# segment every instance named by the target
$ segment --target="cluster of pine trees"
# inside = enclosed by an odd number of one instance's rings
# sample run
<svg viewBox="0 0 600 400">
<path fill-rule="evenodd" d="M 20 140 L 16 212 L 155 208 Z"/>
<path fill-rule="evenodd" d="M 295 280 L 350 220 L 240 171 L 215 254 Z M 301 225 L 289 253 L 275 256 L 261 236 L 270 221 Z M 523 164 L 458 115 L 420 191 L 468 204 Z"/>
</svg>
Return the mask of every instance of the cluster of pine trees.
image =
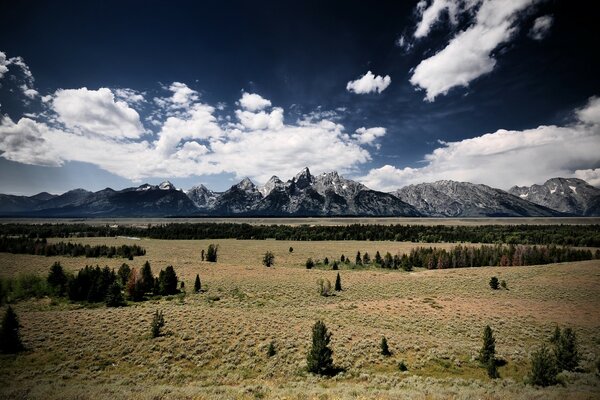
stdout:
<svg viewBox="0 0 600 400">
<path fill-rule="evenodd" d="M 104 245 L 100 245 L 92 246 L 68 242 L 48 243 L 45 238 L 39 239 L 34 239 L 26 237 L 0 237 L 0 252 L 4 252 L 16 254 L 25 254 L 49 256 L 54 256 L 63 255 L 75 257 L 85 256 L 86 257 L 106 257 L 110 258 L 117 257 L 131 259 L 135 256 L 142 256 L 146 254 L 145 249 L 137 245 L 108 246 Z"/>
<path fill-rule="evenodd" d="M 533 246 L 511 245 L 507 246 L 497 245 L 483 245 L 478 247 L 458 245 L 449 250 L 434 248 L 423 248 L 412 249 L 406 260 L 411 267 L 417 267 L 431 269 L 439 269 L 473 267 L 490 266 L 515 266 L 540 265 L 553 263 L 589 260 L 594 259 L 594 254 L 589 250 L 574 249 L 568 247 L 546 246 Z M 596 257 L 600 259 L 600 252 L 596 252 Z"/>
<path fill-rule="evenodd" d="M 273 225 L 256 225 L 233 223 L 171 223 L 144 227 L 124 226 L 115 227 L 80 224 L 6 224 L 0 225 L 0 236 L 23 235 L 31 238 L 46 237 L 68 237 L 99 236 L 103 237 L 126 236 L 140 236 L 158 239 L 265 239 L 314 241 L 315 240 L 355 240 L 424 242 L 428 243 L 441 242 L 496 243 L 514 244 L 575 246 L 586 247 L 600 247 L 600 225 L 499 225 L 457 226 L 439 225 L 435 226 L 354 224 L 345 226 Z"/>
<path fill-rule="evenodd" d="M 140 301 L 149 296 L 160 296 L 171 295 L 179 293 L 177 276 L 172 266 L 167 266 L 165 270 L 161 270 L 158 276 L 153 275 L 149 262 L 146 262 L 140 271 L 135 268 L 130 268 L 127 264 L 123 264 L 117 272 L 107 267 L 102 268 L 98 267 L 86 266 L 75 274 L 66 273 L 58 261 L 51 268 L 47 280 L 48 287 L 53 295 L 60 297 L 67 296 L 71 301 L 92 303 L 105 302 L 109 306 L 119 306 L 124 304 L 125 297 L 133 301 Z"/>
</svg>

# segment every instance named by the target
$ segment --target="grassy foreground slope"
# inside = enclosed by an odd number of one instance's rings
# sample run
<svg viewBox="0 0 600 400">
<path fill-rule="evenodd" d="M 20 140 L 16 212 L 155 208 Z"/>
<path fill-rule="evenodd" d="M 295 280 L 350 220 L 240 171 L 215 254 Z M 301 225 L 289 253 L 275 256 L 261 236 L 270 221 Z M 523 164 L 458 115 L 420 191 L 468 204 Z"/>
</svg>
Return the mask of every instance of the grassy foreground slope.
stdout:
<svg viewBox="0 0 600 400">
<path fill-rule="evenodd" d="M 415 243 L 373 242 L 307 242 L 219 240 L 207 241 L 174 241 L 91 238 L 76 241 L 87 244 L 140 244 L 148 254 L 127 263 L 138 268 L 148 259 L 155 272 L 172 264 L 189 291 L 186 296 L 140 303 L 117 309 L 89 308 L 43 299 L 19 303 L 14 307 L 21 319 L 23 340 L 29 351 L 17 356 L 0 356 L 0 398 L 210 398 L 384 398 L 484 398 L 493 399 L 516 398 L 600 398 L 600 379 L 594 374 L 594 363 L 600 355 L 600 260 L 535 267 L 498 267 L 405 272 L 376 269 L 354 270 L 340 269 L 343 291 L 329 298 L 318 295 L 316 281 L 320 278 L 335 280 L 336 271 L 303 268 L 307 257 L 336 259 L 342 254 L 353 259 L 357 251 L 382 254 L 409 251 Z M 529 370 L 529 354 L 550 336 L 556 325 L 573 327 L 579 340 L 583 371 L 562 376 L 567 385 L 540 389 L 522 384 Z M 334 362 L 346 371 L 333 378 L 319 378 L 304 372 L 311 328 L 317 319 L 322 319 L 333 334 Z M 23 272 L 45 274 L 55 260 L 73 272 L 88 263 L 118 267 L 124 259 L 91 259 L 0 254 L 0 276 L 14 276 Z M 494 329 L 497 355 L 508 362 L 499 369 L 502 379 L 491 381 L 475 359 L 480 348 L 483 327 L 488 324 Z M 166 334 L 156 339 L 150 339 L 150 322 L 155 309 L 164 311 Z M 201 262 L 199 252 L 211 243 L 220 244 L 217 264 Z M 488 284 L 491 275 L 507 282 L 509 290 L 492 291 Z M 261 265 L 261 257 L 268 250 L 275 254 L 275 268 L 268 269 Z M 393 356 L 389 357 L 379 355 L 380 336 L 386 336 Z M 191 294 L 195 275 L 200 275 L 205 293 Z M 270 341 L 275 343 L 276 355 L 268 359 L 266 352 Z M 403 360 L 409 369 L 402 373 L 397 366 Z"/>
</svg>

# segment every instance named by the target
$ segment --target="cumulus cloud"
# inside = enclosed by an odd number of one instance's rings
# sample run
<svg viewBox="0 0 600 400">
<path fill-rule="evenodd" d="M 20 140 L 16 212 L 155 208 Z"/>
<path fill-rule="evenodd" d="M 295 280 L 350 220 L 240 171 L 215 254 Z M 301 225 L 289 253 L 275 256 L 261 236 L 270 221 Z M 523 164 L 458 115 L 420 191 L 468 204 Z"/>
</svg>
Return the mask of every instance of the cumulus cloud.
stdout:
<svg viewBox="0 0 600 400">
<path fill-rule="evenodd" d="M 542 183 L 550 177 L 578 176 L 597 177 L 596 167 L 599 161 L 600 147 L 600 124 L 597 118 L 598 98 L 592 98 L 585 107 L 574 113 L 578 118 L 576 122 L 565 126 L 540 126 L 536 128 L 519 131 L 500 130 L 477 137 L 456 142 L 441 142 L 442 146 L 425 156 L 425 166 L 418 168 L 398 168 L 388 165 L 371 171 L 360 180 L 368 186 L 381 190 L 391 191 L 409 184 L 437 181 L 443 179 L 481 183 L 505 189 L 513 185 L 529 185 L 535 183 Z"/>
<path fill-rule="evenodd" d="M 97 90 L 89 90 L 85 87 L 77 89 L 58 90 L 54 93 L 51 104 L 52 109 L 56 112 L 58 121 L 64 124 L 66 128 L 78 133 L 88 135 L 98 135 L 116 138 L 138 138 L 144 131 L 138 113 L 122 101 L 115 101 L 115 96 L 109 88 L 101 88 Z"/>
<path fill-rule="evenodd" d="M 240 98 L 239 103 L 243 109 L 253 112 L 259 111 L 271 106 L 271 101 L 265 99 L 259 95 L 254 93 L 251 94 L 244 92 L 241 99 Z"/>
<path fill-rule="evenodd" d="M 535 40 L 541 40 L 545 38 L 549 32 L 551 27 L 553 23 L 553 18 L 550 14 L 545 16 L 542 16 L 535 19 L 533 27 L 530 29 L 529 34 L 530 37 Z"/>
<path fill-rule="evenodd" d="M 1 80 L 8 71 L 9 73 L 9 66 L 12 65 L 16 66 L 21 73 L 20 79 L 23 83 L 18 86 L 21 91 L 27 98 L 32 99 L 39 95 L 38 91 L 34 89 L 34 78 L 28 66 L 25 62 L 23 58 L 18 56 L 16 57 L 7 58 L 5 53 L 0 51 L 0 78 Z"/>
<path fill-rule="evenodd" d="M 492 71 L 496 64 L 496 60 L 492 53 L 500 45 L 509 41 L 517 30 L 516 21 L 520 13 L 541 0 L 491 0 L 485 1 L 479 0 L 463 1 L 461 7 L 456 6 L 457 1 L 435 0 L 422 14 L 422 18 L 415 33 L 415 37 L 423 37 L 428 34 L 432 26 L 440 17 L 442 11 L 448 10 L 451 21 L 456 18 L 456 12 L 473 14 L 473 22 L 468 28 L 456 34 L 442 50 L 430 57 L 420 62 L 414 70 L 410 80 L 411 84 L 426 91 L 426 100 L 433 101 L 437 96 L 448 93 L 450 89 L 460 86 L 467 87 L 471 81 Z"/>
<path fill-rule="evenodd" d="M 8 72 L 8 66 L 7 68 L 8 62 L 8 61 L 5 53 L 0 51 L 0 79 L 2 79 L 5 73 Z"/>
<path fill-rule="evenodd" d="M 174 84 L 166 88 L 172 95 L 154 101 L 159 109 L 164 111 L 164 118 L 159 120 L 156 134 L 144 129 L 136 112 L 123 101 L 115 100 L 116 95 L 110 89 L 102 88 L 96 91 L 84 88 L 58 91 L 46 100 L 46 116 L 36 120 L 24 117 L 15 122 L 6 117 L 0 121 L 0 154 L 6 159 L 29 164 L 58 166 L 70 161 L 90 163 L 119 176 L 134 180 L 160 176 L 184 177 L 226 173 L 232 173 L 239 177 L 249 176 L 259 182 L 266 182 L 273 173 L 289 177 L 308 164 L 317 173 L 336 169 L 344 173 L 356 171 L 357 166 L 372 159 L 369 153 L 362 145 L 369 144 L 382 135 L 382 128 L 364 128 L 352 135 L 346 134 L 344 126 L 317 114 L 293 123 L 286 123 L 283 108 L 275 107 L 268 112 L 263 110 L 253 112 L 246 108 L 235 109 L 235 123 L 231 117 L 221 120 L 216 117 L 214 107 L 199 100 L 198 94 L 183 84 Z"/>
<path fill-rule="evenodd" d="M 383 137 L 386 133 L 386 129 L 382 127 L 377 127 L 369 128 L 361 127 L 355 131 L 355 134 L 351 136 L 361 144 L 367 144 L 372 145 L 377 138 Z"/>
<path fill-rule="evenodd" d="M 597 169 L 576 170 L 573 175 L 577 178 L 584 180 L 593 186 L 600 187 L 600 168 L 595 168 Z"/>
<path fill-rule="evenodd" d="M 126 88 L 116 88 L 114 92 L 115 97 L 133 106 L 146 102 L 144 95 L 144 93 L 132 89 Z"/>
<path fill-rule="evenodd" d="M 391 83 L 391 79 L 389 75 L 384 76 L 375 76 L 370 70 L 364 75 L 356 80 L 348 82 L 346 88 L 349 92 L 353 92 L 357 94 L 364 94 L 376 92 L 376 93 L 380 93 L 386 89 Z"/>
</svg>

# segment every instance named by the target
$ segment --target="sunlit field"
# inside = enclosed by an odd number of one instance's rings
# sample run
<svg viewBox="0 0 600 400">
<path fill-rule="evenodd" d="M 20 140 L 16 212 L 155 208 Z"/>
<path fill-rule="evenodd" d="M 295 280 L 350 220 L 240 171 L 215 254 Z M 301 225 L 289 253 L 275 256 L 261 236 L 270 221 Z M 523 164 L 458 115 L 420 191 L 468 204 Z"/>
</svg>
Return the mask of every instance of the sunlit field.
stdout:
<svg viewBox="0 0 600 400">
<path fill-rule="evenodd" d="M 139 269 L 147 259 L 155 273 L 171 264 L 185 285 L 186 294 L 141 302 L 118 308 L 107 308 L 103 305 L 87 306 L 48 298 L 27 300 L 13 305 L 22 322 L 21 334 L 27 350 L 19 355 L 0 355 L 0 397 L 8 399 L 119 398 L 152 399 L 175 398 L 203 399 L 244 398 L 333 399 L 337 398 L 414 399 L 600 398 L 600 380 L 596 374 L 596 362 L 600 355 L 600 260 L 539 266 L 402 271 L 371 268 L 352 269 L 342 263 L 338 272 L 326 266 L 306 270 L 306 258 L 337 260 L 343 254 L 353 260 L 357 252 L 403 254 L 419 243 L 341 241 L 315 242 L 218 240 L 174 241 L 144 239 L 86 238 L 71 240 L 89 244 L 139 244 L 147 250 L 147 255 L 130 261 L 125 259 L 52 257 L 0 253 L 0 277 L 13 277 L 27 272 L 46 276 L 52 263 L 59 261 L 68 271 L 76 271 L 88 264 L 117 268 L 124 262 Z M 577 335 L 581 359 L 579 372 L 560 374 L 563 384 L 542 389 L 523 383 L 530 370 L 530 354 L 549 338 L 556 326 L 573 328 Z M 319 377 L 306 372 L 306 356 L 311 340 L 311 328 L 317 319 L 323 320 L 332 334 L 333 360 L 341 372 L 333 377 Z M 497 357 L 507 361 L 499 369 L 501 379 L 491 380 L 476 358 L 481 347 L 483 328 L 489 324 L 495 333 Z M 320 296 L 316 286 L 319 277 L 334 282 L 339 272 L 343 290 L 330 297 Z M 165 321 L 162 337 L 151 339 L 150 324 L 154 311 L 162 310 Z M 218 263 L 202 262 L 199 253 L 211 243 L 219 244 Z M 508 290 L 491 290 L 488 283 L 492 275 L 506 281 Z M 275 253 L 275 265 L 268 269 L 260 262 L 266 250 Z M 384 358 L 378 346 L 383 335 L 387 338 L 392 355 Z M 201 277 L 203 292 L 196 295 L 192 289 L 196 273 Z M 267 357 L 268 343 L 274 342 L 276 355 Z M 408 371 L 399 371 L 400 361 L 406 364 Z M 432 245 L 449 249 L 453 244 Z"/>
</svg>

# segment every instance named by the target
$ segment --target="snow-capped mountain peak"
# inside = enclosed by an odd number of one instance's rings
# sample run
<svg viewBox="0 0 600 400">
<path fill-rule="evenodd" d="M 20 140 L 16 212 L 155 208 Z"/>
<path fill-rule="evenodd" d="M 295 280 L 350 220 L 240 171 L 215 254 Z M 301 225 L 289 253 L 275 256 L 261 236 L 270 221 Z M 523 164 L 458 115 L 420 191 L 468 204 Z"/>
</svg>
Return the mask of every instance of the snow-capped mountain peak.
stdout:
<svg viewBox="0 0 600 400">
<path fill-rule="evenodd" d="M 162 181 L 158 186 L 159 189 L 162 190 L 175 190 L 175 187 L 171 182 L 167 181 Z"/>
</svg>

